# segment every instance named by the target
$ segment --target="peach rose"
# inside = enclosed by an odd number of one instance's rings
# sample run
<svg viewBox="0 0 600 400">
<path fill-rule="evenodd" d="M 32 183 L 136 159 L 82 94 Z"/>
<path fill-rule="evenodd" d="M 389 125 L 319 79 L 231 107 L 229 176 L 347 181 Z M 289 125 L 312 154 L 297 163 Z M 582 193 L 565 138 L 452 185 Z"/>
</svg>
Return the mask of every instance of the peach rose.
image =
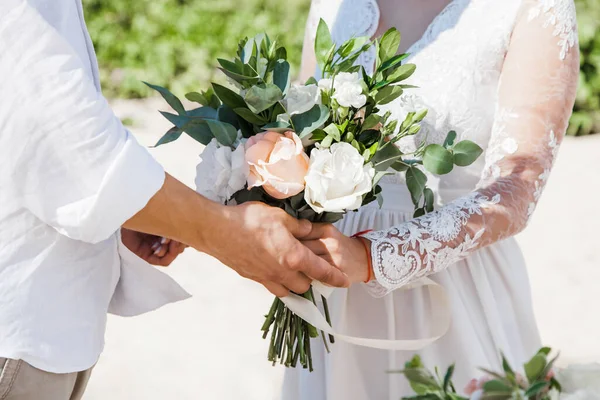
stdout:
<svg viewBox="0 0 600 400">
<path fill-rule="evenodd" d="M 248 188 L 262 186 L 268 194 L 277 199 L 285 199 L 300 193 L 305 189 L 305 177 L 308 171 L 309 159 L 305 152 L 300 138 L 292 131 L 288 131 L 284 134 L 268 131 L 249 138 L 245 146 L 246 152 L 245 156 L 250 168 L 248 179 Z"/>
</svg>

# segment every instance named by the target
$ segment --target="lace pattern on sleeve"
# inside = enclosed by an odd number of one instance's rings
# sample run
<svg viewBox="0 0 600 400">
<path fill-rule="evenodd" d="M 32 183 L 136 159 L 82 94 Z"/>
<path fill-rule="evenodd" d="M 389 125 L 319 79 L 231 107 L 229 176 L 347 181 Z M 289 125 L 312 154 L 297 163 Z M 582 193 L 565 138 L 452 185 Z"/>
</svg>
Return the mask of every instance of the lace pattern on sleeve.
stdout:
<svg viewBox="0 0 600 400">
<path fill-rule="evenodd" d="M 574 101 L 579 67 L 575 8 L 572 0 L 525 0 L 515 27 L 504 65 L 499 87 L 498 102 L 492 134 L 486 153 L 486 164 L 479 183 L 475 191 L 446 205 L 438 210 L 385 231 L 372 232 L 364 236 L 372 241 L 373 264 L 376 281 L 368 284 L 372 295 L 379 296 L 425 276 L 441 271 L 478 249 L 516 234 L 526 226 L 542 193 L 567 126 Z"/>
</svg>

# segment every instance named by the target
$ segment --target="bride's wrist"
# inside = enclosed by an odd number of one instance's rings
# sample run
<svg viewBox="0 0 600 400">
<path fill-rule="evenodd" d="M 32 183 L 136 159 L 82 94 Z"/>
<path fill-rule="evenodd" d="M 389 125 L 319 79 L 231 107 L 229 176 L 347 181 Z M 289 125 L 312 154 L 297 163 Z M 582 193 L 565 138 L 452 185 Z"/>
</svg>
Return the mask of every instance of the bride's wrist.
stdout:
<svg viewBox="0 0 600 400">
<path fill-rule="evenodd" d="M 358 242 L 362 248 L 363 257 L 359 259 L 363 261 L 360 262 L 361 270 L 361 277 L 360 281 L 364 283 L 368 283 L 372 280 L 374 276 L 372 267 L 371 256 L 371 241 L 361 236 L 354 237 Z"/>
</svg>

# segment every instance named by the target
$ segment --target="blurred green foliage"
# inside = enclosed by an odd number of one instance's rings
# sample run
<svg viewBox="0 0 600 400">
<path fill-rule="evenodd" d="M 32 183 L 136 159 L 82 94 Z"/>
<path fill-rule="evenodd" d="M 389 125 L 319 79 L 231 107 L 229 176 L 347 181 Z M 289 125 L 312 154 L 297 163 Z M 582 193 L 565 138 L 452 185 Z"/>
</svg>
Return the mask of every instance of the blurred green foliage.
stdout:
<svg viewBox="0 0 600 400">
<path fill-rule="evenodd" d="M 585 135 L 596 132 L 600 132 L 600 0 L 576 0 L 578 15 L 579 31 L 581 54 L 581 72 L 578 93 L 574 112 L 568 133 L 572 135 Z"/>
<path fill-rule="evenodd" d="M 212 80 L 224 80 L 215 67 L 217 57 L 230 58 L 236 50 L 238 40 L 245 36 L 252 37 L 257 33 L 266 31 L 273 37 L 278 37 L 289 50 L 289 60 L 295 73 L 299 67 L 304 27 L 311 0 L 84 0 L 86 19 L 100 61 L 103 87 L 106 94 L 111 97 L 137 98 L 151 95 L 150 90 L 140 82 L 144 80 L 166 87 L 179 94 L 204 87 Z M 578 8 L 581 52 L 582 58 L 580 84 L 575 110 L 569 129 L 569 135 L 583 135 L 600 131 L 600 0 L 575 0 Z"/>
<path fill-rule="evenodd" d="M 271 37 L 281 39 L 290 52 L 289 58 L 292 65 L 299 65 L 305 24 L 310 0 L 91 0 L 83 0 L 87 25 L 94 43 L 101 67 L 101 75 L 104 92 L 109 97 L 135 98 L 148 96 L 152 93 L 141 81 L 146 81 L 166 87 L 179 94 L 202 88 L 211 80 L 222 79 L 217 67 L 216 57 L 231 58 L 235 53 L 239 39 L 267 31 Z"/>
</svg>

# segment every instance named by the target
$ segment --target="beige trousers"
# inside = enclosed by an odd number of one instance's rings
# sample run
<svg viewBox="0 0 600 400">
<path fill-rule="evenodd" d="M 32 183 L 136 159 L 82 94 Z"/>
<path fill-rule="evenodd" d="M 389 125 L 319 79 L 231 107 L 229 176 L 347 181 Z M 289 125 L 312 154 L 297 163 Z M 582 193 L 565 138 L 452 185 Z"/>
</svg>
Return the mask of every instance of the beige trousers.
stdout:
<svg viewBox="0 0 600 400">
<path fill-rule="evenodd" d="M 43 371 L 32 366 L 21 360 L 16 360 L 0 358 L 0 400 L 78 400 L 82 398 L 84 392 L 91 374 L 91 368 L 85 371 L 73 373 L 60 374 L 56 374 Z"/>
</svg>

